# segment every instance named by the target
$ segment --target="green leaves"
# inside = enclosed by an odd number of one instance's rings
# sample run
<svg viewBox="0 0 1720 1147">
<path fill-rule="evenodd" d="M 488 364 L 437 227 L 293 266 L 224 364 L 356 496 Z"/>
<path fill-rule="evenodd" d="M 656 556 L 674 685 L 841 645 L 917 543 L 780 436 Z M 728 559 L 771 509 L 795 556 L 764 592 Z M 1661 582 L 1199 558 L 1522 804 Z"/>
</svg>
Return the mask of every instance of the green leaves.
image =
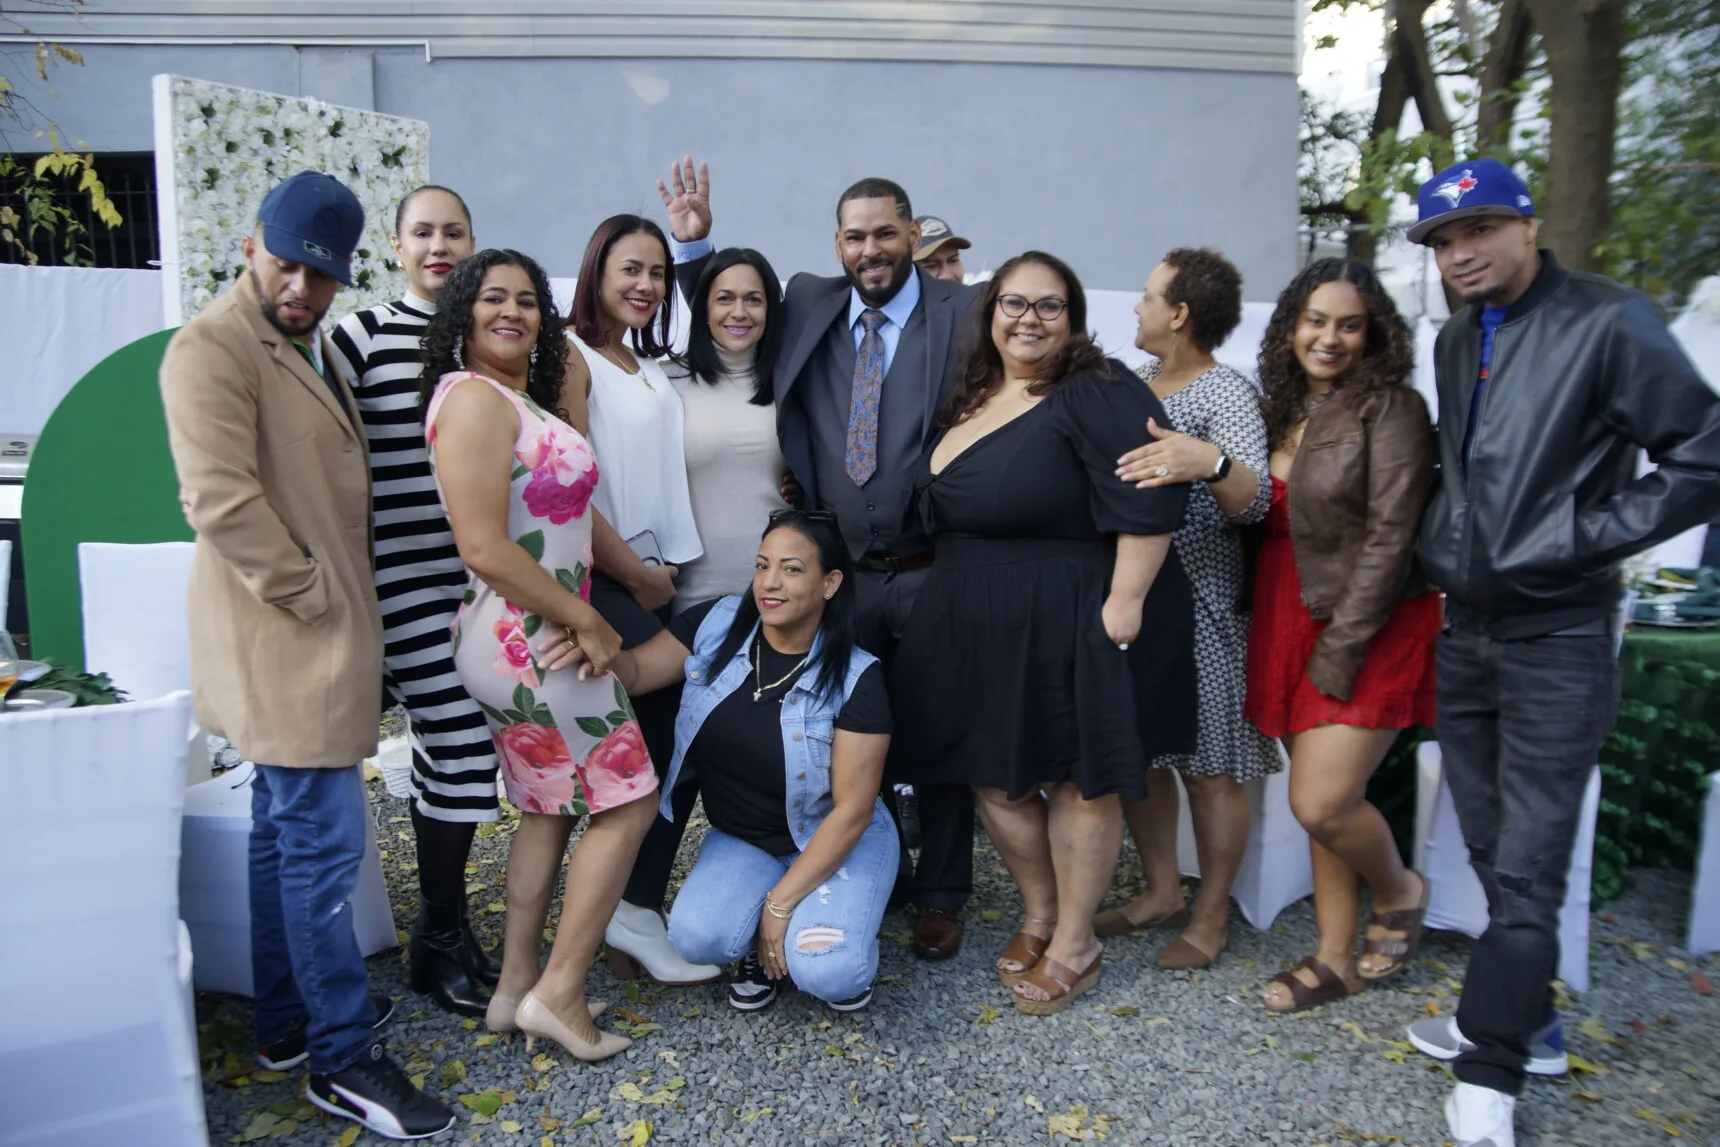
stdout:
<svg viewBox="0 0 1720 1147">
<path fill-rule="evenodd" d="M 545 541 L 542 529 L 529 532 L 516 539 L 516 543 L 530 555 L 534 561 L 542 561 Z"/>
<path fill-rule="evenodd" d="M 522 464 L 517 464 L 510 476 L 510 482 L 519 478 L 527 475 L 531 472 L 527 467 Z"/>
<path fill-rule="evenodd" d="M 542 627 L 543 619 L 540 615 L 533 613 L 524 614 L 522 629 L 526 637 L 530 638 L 536 635 Z"/>
<path fill-rule="evenodd" d="M 588 736 L 600 740 L 608 735 L 610 730 L 608 724 L 603 719 L 582 716 L 576 718 L 577 727 Z"/>
</svg>

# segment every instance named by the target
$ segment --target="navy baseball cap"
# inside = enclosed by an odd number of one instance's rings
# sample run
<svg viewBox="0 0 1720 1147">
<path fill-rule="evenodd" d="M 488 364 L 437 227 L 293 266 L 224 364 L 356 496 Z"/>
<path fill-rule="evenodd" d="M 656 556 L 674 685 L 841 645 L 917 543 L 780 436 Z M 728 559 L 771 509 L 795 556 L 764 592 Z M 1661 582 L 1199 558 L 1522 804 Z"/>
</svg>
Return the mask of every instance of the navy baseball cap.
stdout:
<svg viewBox="0 0 1720 1147">
<path fill-rule="evenodd" d="M 1481 158 L 1452 165 L 1422 185 L 1418 193 L 1418 222 L 1406 233 L 1410 241 L 1420 243 L 1433 230 L 1452 220 L 1483 215 L 1498 215 L 1512 217 L 1534 217 L 1535 211 L 1525 183 L 1507 166 L 1492 158 Z"/>
<path fill-rule="evenodd" d="M 257 218 L 262 228 L 264 248 L 276 258 L 304 264 L 324 272 L 346 285 L 351 283 L 351 258 L 363 234 L 364 210 L 353 192 L 333 177 L 319 171 L 302 171 L 274 187 L 263 200 Z"/>
</svg>

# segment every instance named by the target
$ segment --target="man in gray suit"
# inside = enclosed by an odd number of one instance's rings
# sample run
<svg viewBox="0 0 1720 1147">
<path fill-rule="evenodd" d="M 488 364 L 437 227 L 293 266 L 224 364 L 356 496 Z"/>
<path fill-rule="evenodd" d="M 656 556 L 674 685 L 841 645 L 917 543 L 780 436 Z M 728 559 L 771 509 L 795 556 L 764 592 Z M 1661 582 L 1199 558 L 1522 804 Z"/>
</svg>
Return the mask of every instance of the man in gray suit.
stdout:
<svg viewBox="0 0 1720 1147">
<path fill-rule="evenodd" d="M 933 557 L 933 543 L 908 512 L 915 469 L 936 432 L 936 415 L 953 389 L 961 357 L 956 344 L 976 289 L 927 276 L 912 260 L 920 232 L 904 189 L 889 180 L 866 178 L 852 185 L 838 200 L 834 250 L 846 274 L 828 277 L 799 272 L 786 285 L 782 350 L 774 378 L 780 447 L 804 493 L 806 507 L 834 512 L 856 563 L 862 646 L 888 664 Z M 917 785 L 922 856 L 912 875 L 911 896 L 918 910 L 915 951 L 926 959 L 946 959 L 958 952 L 963 934 L 959 914 L 972 888 L 973 801 L 968 788 Z M 687 264 L 682 282 L 695 283 L 712 248 L 709 172 L 688 158 L 673 167 L 670 185 L 658 184 L 668 210 L 677 264 Z"/>
</svg>

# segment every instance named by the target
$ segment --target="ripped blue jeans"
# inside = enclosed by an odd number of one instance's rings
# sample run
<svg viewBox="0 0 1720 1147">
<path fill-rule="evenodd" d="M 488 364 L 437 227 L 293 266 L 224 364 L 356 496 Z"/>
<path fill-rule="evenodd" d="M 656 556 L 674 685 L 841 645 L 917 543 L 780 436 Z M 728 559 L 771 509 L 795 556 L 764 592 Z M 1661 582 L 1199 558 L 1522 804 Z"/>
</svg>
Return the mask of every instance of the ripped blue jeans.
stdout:
<svg viewBox="0 0 1720 1147">
<path fill-rule="evenodd" d="M 879 958 L 878 932 L 896 874 L 899 854 L 896 831 L 887 814 L 875 811 L 872 821 L 837 872 L 796 906 L 788 923 L 786 964 L 791 980 L 803 991 L 825 1002 L 848 1000 L 861 994 L 874 982 Z M 728 963 L 743 958 L 754 944 L 765 897 L 798 856 L 777 857 L 712 827 L 708 830 L 692 870 L 674 900 L 668 926 L 670 940 L 685 960 L 702 964 Z"/>
</svg>

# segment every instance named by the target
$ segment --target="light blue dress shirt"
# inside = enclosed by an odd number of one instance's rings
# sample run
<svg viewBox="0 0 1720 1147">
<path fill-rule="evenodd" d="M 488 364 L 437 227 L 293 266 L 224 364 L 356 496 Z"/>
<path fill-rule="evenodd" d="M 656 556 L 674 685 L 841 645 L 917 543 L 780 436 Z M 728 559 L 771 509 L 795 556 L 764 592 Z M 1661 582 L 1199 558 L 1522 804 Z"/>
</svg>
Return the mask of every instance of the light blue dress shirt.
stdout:
<svg viewBox="0 0 1720 1147">
<path fill-rule="evenodd" d="M 887 320 L 879 329 L 884 346 L 884 371 L 888 373 L 905 327 L 923 293 L 917 270 L 890 301 L 879 309 Z M 709 238 L 682 243 L 670 235 L 671 256 L 678 266 L 713 253 L 714 246 Z M 867 307 L 856 289 L 850 289 L 849 323 L 857 353 L 864 334 L 864 328 L 860 321 L 862 313 Z"/>
</svg>

